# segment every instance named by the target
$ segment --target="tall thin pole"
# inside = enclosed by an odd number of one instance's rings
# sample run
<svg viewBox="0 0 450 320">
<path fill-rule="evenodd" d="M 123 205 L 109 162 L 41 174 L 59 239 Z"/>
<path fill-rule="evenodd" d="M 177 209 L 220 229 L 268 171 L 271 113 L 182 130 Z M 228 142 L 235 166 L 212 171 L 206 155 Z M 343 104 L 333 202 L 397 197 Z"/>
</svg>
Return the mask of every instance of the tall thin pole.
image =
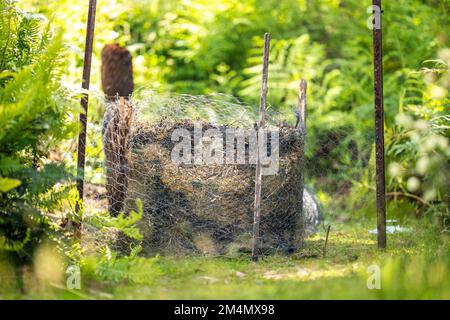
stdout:
<svg viewBox="0 0 450 320">
<path fill-rule="evenodd" d="M 381 4 L 381 0 L 373 0 L 374 18 L 373 36 L 374 60 L 374 87 L 375 109 L 375 132 L 376 154 L 376 196 L 377 218 L 377 234 L 378 248 L 382 249 L 386 249 L 386 202 L 385 179 L 384 140 L 384 122 L 383 99 L 383 71 L 382 36 L 382 20 L 381 15 L 382 11 Z"/>
<path fill-rule="evenodd" d="M 301 79 L 299 83 L 298 97 L 298 101 L 297 120 L 296 127 L 302 129 L 302 134 L 306 134 L 306 118 L 307 98 L 306 94 L 307 90 L 307 82 L 305 79 Z"/>
<path fill-rule="evenodd" d="M 88 101 L 88 93 L 84 93 L 80 101 L 83 111 L 79 116 L 80 126 L 81 126 L 78 138 L 77 165 L 77 188 L 81 203 L 82 202 L 84 193 L 84 180 L 85 158 L 87 127 Z M 89 0 L 89 7 L 87 23 L 87 28 L 85 45 L 84 62 L 82 81 L 82 88 L 89 91 L 90 81 L 91 66 L 92 60 L 93 43 L 95 24 L 96 4 L 96 0 Z M 80 224 L 75 222 L 74 226 L 76 235 L 80 232 Z M 79 213 L 80 207 L 78 203 L 75 210 Z"/>
<path fill-rule="evenodd" d="M 254 216 L 252 247 L 252 261 L 258 261 L 259 233 L 261 210 L 261 200 L 262 178 L 262 173 L 260 153 L 262 149 L 260 145 L 260 134 L 263 134 L 262 129 L 264 129 L 265 123 L 265 110 L 266 106 L 268 73 L 270 43 L 270 34 L 265 32 L 264 39 L 263 66 L 262 73 L 262 81 L 259 111 L 259 117 L 257 139 L 256 164 L 255 195 Z"/>
<path fill-rule="evenodd" d="M 301 142 L 298 159 L 298 168 L 300 172 L 299 182 L 299 186 L 300 190 L 299 199 L 297 203 L 301 211 L 301 216 L 304 223 L 305 216 L 303 199 L 304 199 L 305 173 L 305 159 L 306 137 L 306 123 L 307 101 L 307 82 L 305 79 L 301 79 L 299 84 L 298 95 L 298 99 L 297 122 L 296 127 L 299 131 L 301 140 Z M 304 237 L 304 232 L 302 232 L 301 236 L 302 244 Z"/>
</svg>

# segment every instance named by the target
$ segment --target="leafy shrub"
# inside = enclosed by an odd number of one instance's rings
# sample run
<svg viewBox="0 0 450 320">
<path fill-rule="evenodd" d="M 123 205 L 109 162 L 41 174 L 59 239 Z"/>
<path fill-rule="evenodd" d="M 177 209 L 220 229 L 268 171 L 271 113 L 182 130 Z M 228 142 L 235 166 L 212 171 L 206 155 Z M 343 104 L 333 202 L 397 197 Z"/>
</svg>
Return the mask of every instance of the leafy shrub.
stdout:
<svg viewBox="0 0 450 320">
<path fill-rule="evenodd" d="M 450 214 L 449 210 L 450 200 L 450 145 L 449 141 L 450 133 L 450 117 L 448 113 L 449 103 L 449 89 L 448 76 L 450 57 L 447 50 L 441 52 L 442 59 L 434 61 L 426 61 L 423 68 L 418 71 L 411 72 L 402 96 L 403 96 L 400 112 L 396 118 L 397 126 L 388 131 L 387 140 L 387 153 L 389 164 L 388 171 L 389 175 L 388 188 L 393 196 L 406 197 L 416 203 L 421 212 L 434 214 L 438 219 L 442 228 L 450 227 Z"/>
<path fill-rule="evenodd" d="M 65 169 L 63 164 L 53 163 L 49 160 L 50 151 L 63 139 L 70 137 L 75 128 L 66 115 L 71 112 L 71 103 L 68 93 L 60 87 L 59 79 L 63 70 L 61 36 L 51 36 L 46 21 L 43 17 L 23 12 L 16 8 L 14 1 L 0 0 L 1 15 L 0 24 L 0 54 L 0 125 L 2 129 L 0 133 L 0 250 L 10 252 L 17 262 L 29 262 L 33 255 L 34 250 L 44 237 L 50 237 L 54 229 L 44 212 L 55 207 L 57 200 L 66 195 L 66 190 L 55 191 L 54 187 L 60 181 L 67 180 L 70 176 Z"/>
</svg>

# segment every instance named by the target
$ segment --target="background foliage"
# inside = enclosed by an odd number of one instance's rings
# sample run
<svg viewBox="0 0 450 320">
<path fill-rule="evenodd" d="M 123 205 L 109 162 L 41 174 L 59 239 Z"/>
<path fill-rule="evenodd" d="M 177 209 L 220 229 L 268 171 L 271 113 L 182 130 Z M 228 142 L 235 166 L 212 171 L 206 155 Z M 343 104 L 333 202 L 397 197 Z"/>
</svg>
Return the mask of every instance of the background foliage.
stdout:
<svg viewBox="0 0 450 320">
<path fill-rule="evenodd" d="M 115 42 L 126 45 L 133 54 L 136 86 L 179 93 L 204 94 L 219 92 L 232 95 L 254 107 L 259 100 L 262 41 L 263 32 L 269 31 L 272 37 L 268 100 L 271 106 L 293 119 L 292 107 L 297 104 L 297 86 L 300 78 L 308 79 L 308 128 L 307 167 L 308 183 L 315 188 L 330 221 L 351 220 L 364 223 L 364 218 L 374 218 L 372 35 L 366 24 L 369 15 L 366 10 L 372 1 L 342 0 L 214 0 L 98 0 L 91 93 L 87 178 L 94 183 L 102 182 L 101 120 L 103 112 L 100 83 L 100 51 L 105 44 Z M 76 130 L 77 101 L 79 97 L 88 1 L 52 0 L 0 0 L 0 212 L 0 258 L 5 254 L 21 262 L 30 261 L 37 247 L 50 237 L 64 247 L 68 256 L 74 260 L 80 244 L 61 244 L 61 229 L 53 224 L 50 215 L 71 213 L 76 196 L 68 189 L 75 166 L 73 137 Z M 437 227 L 436 234 L 449 234 L 450 151 L 449 74 L 450 58 L 449 38 L 450 30 L 449 0 L 399 0 L 384 2 L 383 24 L 384 38 L 384 58 L 388 215 L 393 218 L 428 217 Z M 150 282 L 163 272 L 158 259 L 146 260 L 136 258 L 140 246 L 135 246 L 130 257 L 121 257 L 105 249 L 100 255 L 83 262 L 88 273 L 118 282 L 132 269 L 137 275 L 132 283 Z M 140 215 L 135 213 L 129 220 L 122 216 L 115 220 L 104 214 L 90 221 L 96 229 L 121 228 L 137 240 L 139 233 L 133 228 Z M 139 273 L 143 265 L 153 270 L 150 279 Z M 400 261 L 391 265 L 394 274 L 400 273 Z M 448 259 L 437 267 L 448 266 Z"/>
<path fill-rule="evenodd" d="M 180 93 L 201 94 L 216 92 L 231 94 L 251 105 L 256 105 L 259 98 L 262 43 L 263 32 L 270 31 L 272 35 L 268 101 L 272 106 L 292 118 L 291 108 L 296 105 L 298 79 L 308 79 L 308 145 L 309 181 L 316 189 L 330 214 L 338 217 L 349 216 L 357 218 L 374 215 L 374 200 L 366 195 L 373 190 L 372 151 L 373 131 L 372 32 L 366 27 L 369 14 L 365 11 L 372 2 L 328 0 L 313 1 L 299 0 L 255 0 L 241 1 L 233 0 L 107 1 L 99 0 L 98 9 L 93 77 L 94 91 L 99 93 L 99 53 L 104 44 L 115 41 L 127 46 L 133 53 L 137 86 Z M 425 211 L 448 217 L 449 121 L 449 67 L 450 61 L 448 0 L 440 1 L 398 0 L 383 3 L 386 136 L 387 144 L 388 184 L 393 216 L 422 215 Z M 52 17 L 56 29 L 64 30 L 64 40 L 70 52 L 67 59 L 70 66 L 64 80 L 75 88 L 81 76 L 82 56 L 87 5 L 65 0 L 45 2 L 25 0 L 24 7 Z M 92 126 L 92 148 L 88 149 L 88 160 L 97 157 L 101 150 L 98 127 Z M 92 109 L 91 120 L 95 123 L 100 121 L 103 109 L 100 103 Z M 433 146 L 424 147 L 424 141 L 435 141 Z M 93 170 L 98 173 L 98 163 L 91 163 Z M 401 125 L 402 120 L 409 119 L 409 125 Z"/>
<path fill-rule="evenodd" d="M 56 183 L 69 180 L 70 175 L 65 169 L 64 163 L 50 161 L 52 152 L 60 141 L 71 136 L 75 128 L 73 124 L 67 116 L 71 111 L 71 97 L 59 83 L 64 66 L 62 55 L 61 35 L 50 35 L 48 20 L 40 15 L 26 13 L 14 7 L 14 1 L 0 1 L 1 16 L 0 21 L 0 124 L 1 128 L 0 139 L 0 253 L 9 252 L 9 256 L 18 262 L 30 262 L 36 247 L 45 238 L 52 238 L 53 228 L 43 212 L 56 211 L 58 200 L 67 195 L 65 188 L 55 188 Z"/>
</svg>

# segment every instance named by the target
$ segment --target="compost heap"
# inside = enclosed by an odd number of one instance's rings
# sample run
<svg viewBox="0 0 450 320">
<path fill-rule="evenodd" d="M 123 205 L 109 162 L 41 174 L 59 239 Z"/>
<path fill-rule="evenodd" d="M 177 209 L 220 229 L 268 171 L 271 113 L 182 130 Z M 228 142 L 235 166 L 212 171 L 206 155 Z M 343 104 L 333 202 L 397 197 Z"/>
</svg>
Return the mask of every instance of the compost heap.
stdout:
<svg viewBox="0 0 450 320">
<path fill-rule="evenodd" d="M 215 129 L 222 133 L 225 144 L 225 131 L 230 128 L 241 128 L 254 129 L 258 113 L 250 111 L 249 107 L 220 97 L 168 96 L 148 92 L 145 97 L 133 102 L 133 115 L 130 121 L 125 153 L 127 178 L 124 205 L 125 211 L 135 208 L 137 199 L 142 200 L 144 216 L 139 226 L 144 236 L 144 250 L 149 253 L 154 252 L 176 254 L 195 253 L 215 255 L 250 250 L 254 212 L 255 164 L 176 164 L 171 157 L 171 153 L 177 141 L 172 141 L 172 131 L 182 128 L 188 131 L 194 141 L 194 126 L 200 124 L 203 132 L 209 129 Z M 313 231 L 319 217 L 319 207 L 311 194 L 306 189 L 302 201 L 303 179 L 301 150 L 304 146 L 304 137 L 299 130 L 280 120 L 278 114 L 272 116 L 269 111 L 267 125 L 268 129 L 277 127 L 279 131 L 279 169 L 277 175 L 263 175 L 262 182 L 260 244 L 261 252 L 286 251 L 290 252 L 300 247 L 306 233 Z M 107 162 L 107 168 L 114 165 Z M 302 203 L 305 209 L 301 211 Z M 248 140 L 246 146 L 248 152 Z"/>
</svg>

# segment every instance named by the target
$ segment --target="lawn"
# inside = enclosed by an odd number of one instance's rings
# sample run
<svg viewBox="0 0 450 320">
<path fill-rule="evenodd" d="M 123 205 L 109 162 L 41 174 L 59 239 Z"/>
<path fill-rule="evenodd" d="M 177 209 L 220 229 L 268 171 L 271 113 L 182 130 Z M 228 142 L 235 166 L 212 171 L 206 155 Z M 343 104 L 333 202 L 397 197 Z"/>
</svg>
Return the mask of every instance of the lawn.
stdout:
<svg viewBox="0 0 450 320">
<path fill-rule="evenodd" d="M 85 259 L 81 271 L 81 290 L 68 290 L 63 281 L 59 283 L 30 280 L 30 290 L 21 294 L 13 291 L 5 292 L 3 297 L 10 298 L 44 299 L 48 298 L 79 299 L 450 299 L 450 261 L 448 236 L 439 234 L 430 228 L 422 229 L 419 222 L 412 222 L 407 232 L 388 235 L 389 245 L 386 251 L 377 251 L 375 235 L 369 234 L 369 226 L 352 224 L 333 224 L 330 234 L 325 257 L 322 255 L 326 235 L 324 230 L 307 240 L 304 248 L 290 256 L 277 255 L 263 256 L 258 263 L 251 262 L 247 254 L 224 257 L 165 257 L 159 256 L 150 258 L 134 257 L 119 258 L 113 255 L 108 257 L 90 256 Z M 367 286 L 368 277 L 372 275 L 367 269 L 371 265 L 379 265 L 381 273 L 381 288 L 369 290 Z"/>
</svg>

